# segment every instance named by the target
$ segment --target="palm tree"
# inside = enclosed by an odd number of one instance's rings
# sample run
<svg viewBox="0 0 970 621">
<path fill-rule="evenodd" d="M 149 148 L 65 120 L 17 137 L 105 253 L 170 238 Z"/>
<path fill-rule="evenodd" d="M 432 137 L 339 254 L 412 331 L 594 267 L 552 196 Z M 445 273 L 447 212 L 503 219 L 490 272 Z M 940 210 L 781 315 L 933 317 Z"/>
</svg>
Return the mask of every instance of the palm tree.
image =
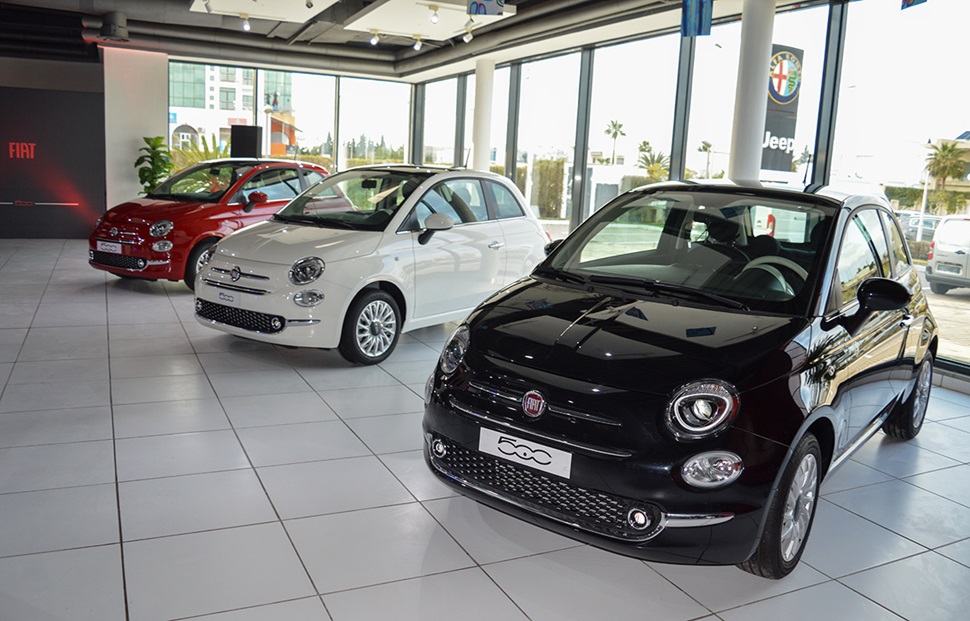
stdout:
<svg viewBox="0 0 970 621">
<path fill-rule="evenodd" d="M 948 178 L 957 178 L 962 177 L 967 169 L 967 163 L 961 159 L 961 151 L 954 142 L 944 142 L 939 145 L 931 145 L 932 153 L 927 156 L 926 163 L 926 170 L 935 180 L 937 190 L 945 190 L 945 183 Z"/>
<path fill-rule="evenodd" d="M 625 132 L 622 129 L 622 123 L 615 120 L 610 121 L 608 126 L 604 133 L 612 138 L 613 142 L 613 147 L 611 159 L 611 165 L 615 164 L 615 147 L 617 138 L 621 136 L 626 136 Z"/>
</svg>

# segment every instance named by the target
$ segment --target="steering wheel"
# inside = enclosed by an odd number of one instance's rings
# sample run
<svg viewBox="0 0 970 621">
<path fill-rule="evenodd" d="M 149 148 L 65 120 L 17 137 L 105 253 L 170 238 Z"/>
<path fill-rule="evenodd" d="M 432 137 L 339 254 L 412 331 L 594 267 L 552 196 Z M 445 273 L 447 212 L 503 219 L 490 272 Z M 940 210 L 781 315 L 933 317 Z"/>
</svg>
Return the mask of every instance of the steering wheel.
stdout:
<svg viewBox="0 0 970 621">
<path fill-rule="evenodd" d="M 786 258 L 774 255 L 767 255 L 753 259 L 742 269 L 742 273 L 750 269 L 761 269 L 781 276 L 785 280 L 786 288 L 791 289 L 793 294 L 796 288 L 791 286 L 784 277 L 782 272 L 771 266 L 781 267 L 791 272 L 801 279 L 798 289 L 808 280 L 808 272 L 800 265 L 794 261 Z"/>
</svg>

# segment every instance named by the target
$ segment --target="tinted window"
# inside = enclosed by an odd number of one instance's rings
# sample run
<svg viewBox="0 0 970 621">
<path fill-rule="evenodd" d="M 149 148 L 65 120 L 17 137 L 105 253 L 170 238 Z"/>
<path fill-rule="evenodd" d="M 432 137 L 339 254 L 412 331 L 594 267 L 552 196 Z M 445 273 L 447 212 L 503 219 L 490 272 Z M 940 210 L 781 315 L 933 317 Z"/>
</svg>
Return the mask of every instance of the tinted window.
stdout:
<svg viewBox="0 0 970 621">
<path fill-rule="evenodd" d="M 886 228 L 890 235 L 892 256 L 894 267 L 894 274 L 899 274 L 909 267 L 910 262 L 902 235 L 897 224 L 886 214 L 882 214 Z"/>
<path fill-rule="evenodd" d="M 487 181 L 487 185 L 491 191 L 496 211 L 496 218 L 501 219 L 519 217 L 525 215 L 522 207 L 511 191 L 501 184 Z"/>
<path fill-rule="evenodd" d="M 891 275 L 889 250 L 878 215 L 876 210 L 869 209 L 859 212 L 858 217 L 864 226 L 864 231 L 873 245 L 879 258 L 882 274 L 888 277 Z"/>
<path fill-rule="evenodd" d="M 318 172 L 313 170 L 303 169 L 302 173 L 306 187 L 309 187 L 323 180 L 325 177 L 324 175 Z"/>
<path fill-rule="evenodd" d="M 288 200 L 294 198 L 301 190 L 297 171 L 293 169 L 274 169 L 261 172 L 249 179 L 242 187 L 243 196 L 247 197 L 252 192 L 257 191 L 264 192 L 270 201 L 279 200 Z"/>
<path fill-rule="evenodd" d="M 855 300 L 858 287 L 867 279 L 871 277 L 879 276 L 878 261 L 869 242 L 869 235 L 860 221 L 858 216 L 854 216 L 848 223 L 839 256 L 837 269 L 841 295 L 838 306 L 844 305 Z"/>
</svg>

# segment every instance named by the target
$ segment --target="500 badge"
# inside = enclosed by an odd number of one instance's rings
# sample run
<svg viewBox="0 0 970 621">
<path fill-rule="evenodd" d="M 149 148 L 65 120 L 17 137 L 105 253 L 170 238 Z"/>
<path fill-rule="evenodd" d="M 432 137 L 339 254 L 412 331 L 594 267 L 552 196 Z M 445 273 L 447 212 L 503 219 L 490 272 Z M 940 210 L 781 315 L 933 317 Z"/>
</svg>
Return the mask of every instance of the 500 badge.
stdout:
<svg viewBox="0 0 970 621">
<path fill-rule="evenodd" d="M 494 431 L 486 428 L 480 428 L 479 450 L 483 452 L 513 463 L 532 468 L 557 476 L 568 479 L 570 475 L 572 454 L 529 440 Z"/>
</svg>

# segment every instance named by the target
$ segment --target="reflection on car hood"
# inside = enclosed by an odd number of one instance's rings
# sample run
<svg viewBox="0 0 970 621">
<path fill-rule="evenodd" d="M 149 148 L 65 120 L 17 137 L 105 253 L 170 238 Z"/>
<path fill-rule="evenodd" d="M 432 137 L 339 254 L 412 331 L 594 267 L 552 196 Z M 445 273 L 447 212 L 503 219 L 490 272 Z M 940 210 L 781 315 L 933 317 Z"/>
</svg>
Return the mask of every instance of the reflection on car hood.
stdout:
<svg viewBox="0 0 970 621">
<path fill-rule="evenodd" d="M 223 256 L 276 264 L 289 265 L 301 258 L 315 256 L 327 262 L 337 261 L 366 255 L 375 251 L 382 236 L 382 232 L 355 231 L 343 229 L 321 228 L 314 226 L 268 220 L 241 229 L 218 243 L 218 253 Z"/>
<path fill-rule="evenodd" d="M 205 207 L 215 205 L 211 203 L 190 202 L 167 200 L 160 200 L 145 198 L 139 198 L 118 205 L 107 212 L 105 219 L 115 222 L 150 223 L 163 219 L 172 219 L 180 217 Z"/>
<path fill-rule="evenodd" d="M 789 372 L 804 362 L 807 352 L 793 341 L 808 325 L 807 318 L 767 316 L 705 306 L 663 297 L 650 301 L 545 283 L 526 278 L 488 301 L 469 318 L 472 349 L 479 353 L 560 375 L 618 388 L 667 396 L 688 381 L 707 378 L 721 378 L 743 390 L 766 383 Z"/>
</svg>

